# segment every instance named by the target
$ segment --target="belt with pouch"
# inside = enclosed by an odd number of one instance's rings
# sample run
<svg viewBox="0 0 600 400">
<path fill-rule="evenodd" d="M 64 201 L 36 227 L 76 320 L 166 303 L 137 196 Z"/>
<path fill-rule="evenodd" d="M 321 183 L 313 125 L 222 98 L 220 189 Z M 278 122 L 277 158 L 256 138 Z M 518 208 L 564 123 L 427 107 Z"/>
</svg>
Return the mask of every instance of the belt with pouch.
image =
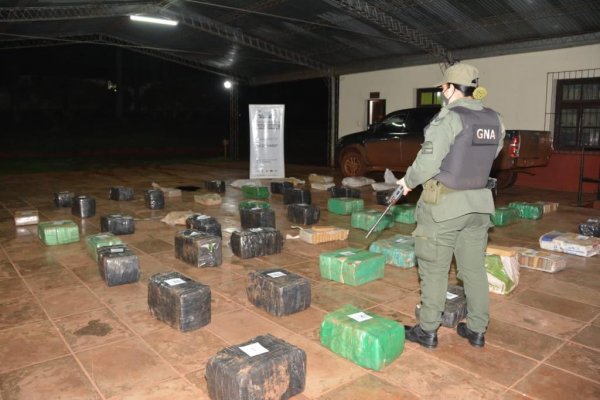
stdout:
<svg viewBox="0 0 600 400">
<path fill-rule="evenodd" d="M 423 184 L 423 201 L 428 204 L 438 204 L 442 196 L 442 195 L 457 191 L 454 189 L 452 189 L 446 186 L 441 182 L 434 179 L 430 179 Z"/>
</svg>

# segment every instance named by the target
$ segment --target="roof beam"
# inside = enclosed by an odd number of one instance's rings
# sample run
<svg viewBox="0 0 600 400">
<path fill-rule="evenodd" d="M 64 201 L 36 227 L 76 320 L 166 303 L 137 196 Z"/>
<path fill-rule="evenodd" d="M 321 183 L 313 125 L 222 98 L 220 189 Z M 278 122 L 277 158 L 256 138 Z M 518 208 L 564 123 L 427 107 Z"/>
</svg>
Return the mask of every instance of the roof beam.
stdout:
<svg viewBox="0 0 600 400">
<path fill-rule="evenodd" d="M 150 7 L 156 6 L 156 1 L 132 1 L 128 2 L 106 4 L 99 3 L 83 5 L 63 6 L 35 7 L 0 7 L 0 22 L 25 22 L 40 21 L 63 20 L 124 16 L 131 14 L 143 12 Z"/>
</svg>

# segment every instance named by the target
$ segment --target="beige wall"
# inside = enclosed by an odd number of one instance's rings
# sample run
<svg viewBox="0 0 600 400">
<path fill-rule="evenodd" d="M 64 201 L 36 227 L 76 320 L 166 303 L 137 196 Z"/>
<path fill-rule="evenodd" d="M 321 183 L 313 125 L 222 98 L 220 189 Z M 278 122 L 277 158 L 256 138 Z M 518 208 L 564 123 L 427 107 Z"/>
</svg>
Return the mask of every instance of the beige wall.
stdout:
<svg viewBox="0 0 600 400">
<path fill-rule="evenodd" d="M 488 96 L 484 99 L 484 103 L 502 114 L 507 129 L 544 129 L 547 73 L 574 70 L 600 68 L 600 44 L 546 51 L 476 59 L 462 60 L 477 66 L 480 71 L 480 84 L 488 89 Z M 431 65 L 384 70 L 340 76 L 339 123 L 339 136 L 366 129 L 366 103 L 370 92 L 380 92 L 380 98 L 386 99 L 386 112 L 416 106 L 416 88 L 433 86 L 442 76 L 440 65 Z"/>
</svg>

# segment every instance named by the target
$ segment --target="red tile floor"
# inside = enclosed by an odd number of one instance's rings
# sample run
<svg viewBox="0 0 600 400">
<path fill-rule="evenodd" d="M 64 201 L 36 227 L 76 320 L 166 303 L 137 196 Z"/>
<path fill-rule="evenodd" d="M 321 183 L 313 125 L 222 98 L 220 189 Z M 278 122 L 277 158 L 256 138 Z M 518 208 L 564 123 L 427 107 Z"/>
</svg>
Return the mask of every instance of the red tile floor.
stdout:
<svg viewBox="0 0 600 400">
<path fill-rule="evenodd" d="M 8 176 L 0 177 L 0 399 L 208 399 L 203 371 L 208 359 L 223 347 L 239 343 L 268 332 L 304 349 L 308 357 L 306 389 L 297 399 L 481 399 L 485 398 L 600 399 L 600 255 L 589 259 L 567 255 L 568 268 L 554 275 L 522 269 L 520 284 L 510 296 L 491 295 L 491 319 L 485 349 L 473 349 L 452 330 L 441 328 L 438 349 L 428 351 L 409 342 L 401 356 L 380 372 L 369 371 L 338 356 L 319 344 L 319 326 L 325 314 L 348 302 L 404 323 L 413 323 L 419 288 L 416 270 L 386 266 L 385 279 L 354 288 L 320 278 L 317 256 L 323 251 L 348 246 L 366 247 L 371 240 L 395 233 L 409 234 L 415 226 L 399 224 L 365 241 L 363 231 L 352 229 L 348 241 L 311 246 L 297 240 L 287 240 L 282 254 L 240 261 L 225 245 L 221 268 L 196 269 L 174 259 L 173 235 L 177 229 L 158 221 L 166 212 L 192 210 L 218 217 L 224 228 L 239 226 L 237 204 L 242 198 L 240 190 L 228 187 L 221 206 L 206 207 L 193 202 L 193 192 L 184 192 L 181 198 L 168 198 L 165 210 L 152 211 L 145 208 L 141 193 L 155 181 L 163 186 L 202 185 L 203 180 L 247 178 L 246 165 L 208 165 L 192 164 Z M 99 216 L 117 211 L 137 217 L 135 234 L 121 237 L 140 257 L 142 277 L 139 283 L 107 288 L 93 260 L 87 255 L 83 242 L 49 248 L 38 240 L 35 227 L 14 228 L 13 211 L 38 208 L 42 220 L 72 219 L 79 224 L 82 236 L 99 232 Z M 153 273 L 174 269 L 211 286 L 213 297 L 211 324 L 190 333 L 179 333 L 148 315 L 146 299 L 146 281 Z M 595 210 L 572 207 L 576 195 L 514 187 L 497 196 L 498 206 L 514 200 L 560 201 L 559 211 L 537 220 L 491 230 L 490 243 L 537 248 L 538 235 L 553 229 L 574 231 L 580 221 L 600 214 Z M 310 278 L 312 285 L 312 305 L 308 310 L 286 317 L 276 318 L 252 306 L 245 297 L 244 285 L 246 272 L 276 265 Z M 96 197 L 97 216 L 84 220 L 71 216 L 69 209 L 53 208 L 53 193 L 64 189 Z M 313 203 L 321 205 L 323 223 L 349 227 L 349 218 L 326 212 L 327 194 L 313 190 Z M 118 185 L 132 186 L 137 194 L 131 202 L 108 201 L 108 188 Z M 281 195 L 272 195 L 270 201 L 276 211 L 278 228 L 284 233 L 295 233 L 286 220 Z M 310 172 L 334 174 L 332 169 L 289 166 L 288 174 L 305 180 Z M 367 207 L 379 208 L 369 187 L 361 189 Z"/>
</svg>

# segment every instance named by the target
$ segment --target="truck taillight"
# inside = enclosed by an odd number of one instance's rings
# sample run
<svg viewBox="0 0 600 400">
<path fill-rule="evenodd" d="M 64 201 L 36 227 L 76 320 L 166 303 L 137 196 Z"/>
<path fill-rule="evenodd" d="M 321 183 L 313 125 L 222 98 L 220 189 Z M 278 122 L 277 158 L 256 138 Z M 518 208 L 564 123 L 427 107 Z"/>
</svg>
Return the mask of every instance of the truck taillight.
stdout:
<svg viewBox="0 0 600 400">
<path fill-rule="evenodd" d="M 515 134 L 510 140 L 509 149 L 508 148 L 509 156 L 512 158 L 516 158 L 519 156 L 520 144 L 520 136 L 519 134 Z"/>
</svg>

